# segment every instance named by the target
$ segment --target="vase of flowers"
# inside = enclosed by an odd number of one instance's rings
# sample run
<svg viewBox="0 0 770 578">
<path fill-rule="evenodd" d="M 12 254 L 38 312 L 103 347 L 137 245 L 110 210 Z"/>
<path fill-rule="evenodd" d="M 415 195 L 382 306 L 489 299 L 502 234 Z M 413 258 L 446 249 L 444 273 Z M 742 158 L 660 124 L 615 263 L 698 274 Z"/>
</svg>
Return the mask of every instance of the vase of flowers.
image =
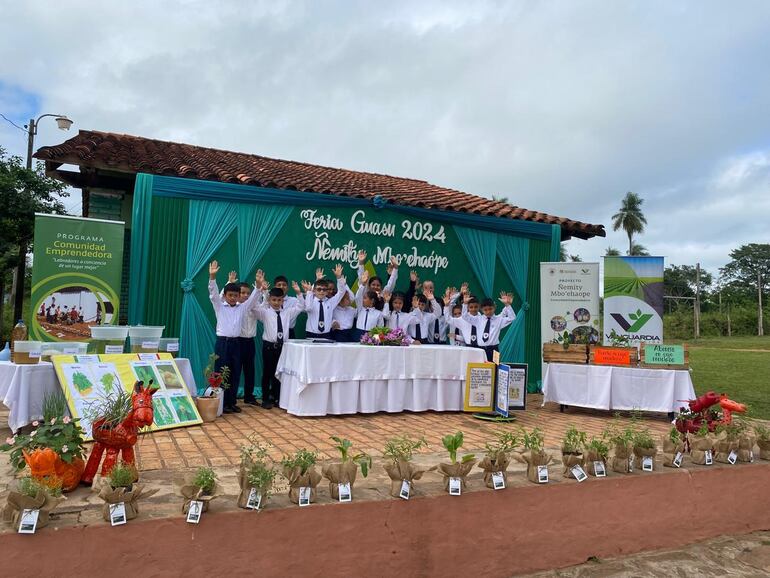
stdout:
<svg viewBox="0 0 770 578">
<path fill-rule="evenodd" d="M 411 337 L 405 333 L 403 329 L 391 329 L 387 327 L 374 327 L 362 335 L 360 343 L 364 345 L 377 346 L 406 346 L 410 345 L 412 341 Z"/>
<path fill-rule="evenodd" d="M 209 355 L 209 362 L 204 371 L 204 375 L 207 385 L 204 393 L 196 398 L 196 405 L 203 422 L 212 422 L 223 413 L 224 390 L 229 386 L 229 376 L 230 372 L 228 366 L 222 367 L 220 371 L 214 371 L 215 363 L 218 358 L 216 354 Z"/>
</svg>

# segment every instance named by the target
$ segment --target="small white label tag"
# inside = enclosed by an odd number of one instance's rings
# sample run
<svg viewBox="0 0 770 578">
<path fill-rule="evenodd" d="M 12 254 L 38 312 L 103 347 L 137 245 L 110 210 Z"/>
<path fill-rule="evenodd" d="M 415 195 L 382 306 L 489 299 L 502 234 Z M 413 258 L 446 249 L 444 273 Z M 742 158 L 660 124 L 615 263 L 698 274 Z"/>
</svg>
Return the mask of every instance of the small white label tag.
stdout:
<svg viewBox="0 0 770 578">
<path fill-rule="evenodd" d="M 675 466 L 675 467 L 680 468 L 682 463 L 683 456 L 681 452 L 677 452 L 671 464 Z"/>
<path fill-rule="evenodd" d="M 180 343 L 177 342 L 173 343 L 168 343 L 166 347 L 166 351 L 169 352 L 178 352 L 179 350 L 179 344 Z"/>
<path fill-rule="evenodd" d="M 98 355 L 76 355 L 76 359 L 77 363 L 92 363 L 99 364 L 99 359 Z"/>
<path fill-rule="evenodd" d="M 352 492 L 350 483 L 339 483 L 338 486 L 339 502 L 352 502 Z"/>
<path fill-rule="evenodd" d="M 262 496 L 260 493 L 258 493 L 256 488 L 251 488 L 249 493 L 248 500 L 246 505 L 247 509 L 257 510 L 260 508 Z"/>
<path fill-rule="evenodd" d="M 733 465 L 736 463 L 737 459 L 737 454 L 733 449 L 728 456 L 728 462 Z"/>
<path fill-rule="evenodd" d="M 654 467 L 654 460 L 653 458 L 649 456 L 645 456 L 642 460 L 642 470 L 645 471 L 653 471 Z"/>
<path fill-rule="evenodd" d="M 142 353 L 138 354 L 140 360 L 147 361 L 154 361 L 158 359 L 157 354 L 153 353 Z"/>
<path fill-rule="evenodd" d="M 106 345 L 105 348 L 105 354 L 122 354 L 124 350 L 124 346 L 122 345 Z"/>
<path fill-rule="evenodd" d="M 548 474 L 548 469 L 546 465 L 538 465 L 537 468 L 538 483 L 548 483 L 549 479 Z"/>
<path fill-rule="evenodd" d="M 203 511 L 203 501 L 192 500 L 190 504 L 186 521 L 189 523 L 199 524 Z"/>
<path fill-rule="evenodd" d="M 310 505 L 311 491 L 311 487 L 299 487 L 299 506 L 303 507 Z"/>
<path fill-rule="evenodd" d="M 492 474 L 493 488 L 495 490 L 505 489 L 505 479 L 502 472 L 495 472 Z"/>
<path fill-rule="evenodd" d="M 76 347 L 64 347 L 63 350 L 63 354 L 68 355 L 74 355 L 78 353 L 80 348 Z"/>
<path fill-rule="evenodd" d="M 157 349 L 159 345 L 159 342 L 155 341 L 142 341 L 141 345 L 142 349 Z"/>
<path fill-rule="evenodd" d="M 713 463 L 713 458 L 712 451 L 710 450 L 706 450 L 705 453 L 705 465 L 712 465 Z"/>
<path fill-rule="evenodd" d="M 752 464 L 754 461 L 754 454 L 753 450 L 750 450 L 749 453 L 749 460 Z"/>
<path fill-rule="evenodd" d="M 110 514 L 110 522 L 112 526 L 114 526 L 126 524 L 127 521 L 125 507 L 125 502 L 120 502 L 115 504 L 110 504 L 109 508 Z"/>
<path fill-rule="evenodd" d="M 402 483 L 399 495 L 400 498 L 407 500 L 410 498 L 410 482 L 407 480 L 403 480 Z"/>
<path fill-rule="evenodd" d="M 595 477 L 606 477 L 606 470 L 605 465 L 603 461 L 594 461 L 593 464 L 595 475 Z"/>
<path fill-rule="evenodd" d="M 631 473 L 634 471 L 634 459 L 631 455 L 628 459 L 628 472 Z"/>
<path fill-rule="evenodd" d="M 37 350 L 35 351 L 31 351 L 28 353 L 28 357 L 31 358 L 40 358 L 41 356 L 41 351 Z"/>
<path fill-rule="evenodd" d="M 572 473 L 578 482 L 582 482 L 588 478 L 588 476 L 584 470 L 581 465 L 576 465 L 571 468 Z"/>
<path fill-rule="evenodd" d="M 449 477 L 449 494 L 458 496 L 461 495 L 461 479 L 458 477 Z"/>
<path fill-rule="evenodd" d="M 24 509 L 21 514 L 18 533 L 25 534 L 33 534 L 35 533 L 39 515 L 39 509 Z"/>
</svg>

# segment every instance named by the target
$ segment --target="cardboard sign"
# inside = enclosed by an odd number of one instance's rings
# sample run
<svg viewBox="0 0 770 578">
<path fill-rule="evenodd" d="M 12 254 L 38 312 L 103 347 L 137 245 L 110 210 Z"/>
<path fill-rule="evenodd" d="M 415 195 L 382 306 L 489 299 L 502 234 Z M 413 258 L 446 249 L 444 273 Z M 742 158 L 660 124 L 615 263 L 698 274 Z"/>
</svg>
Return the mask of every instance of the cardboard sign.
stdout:
<svg viewBox="0 0 770 578">
<path fill-rule="evenodd" d="M 505 479 L 502 472 L 495 472 L 492 474 L 493 488 L 494 490 L 505 489 Z"/>
<path fill-rule="evenodd" d="M 685 361 L 684 345 L 643 344 L 644 352 L 644 363 L 650 365 L 684 365 Z"/>
<path fill-rule="evenodd" d="M 247 509 L 257 510 L 260 508 L 261 502 L 262 497 L 260 493 L 258 493 L 256 488 L 251 488 L 246 505 Z"/>
<path fill-rule="evenodd" d="M 576 465 L 571 468 L 572 475 L 573 474 L 578 482 L 582 482 L 587 479 L 588 479 L 588 475 L 586 473 L 580 465 Z"/>
<path fill-rule="evenodd" d="M 593 463 L 595 475 L 596 478 L 602 477 L 606 477 L 606 470 L 605 465 L 603 461 L 594 461 Z"/>
<path fill-rule="evenodd" d="M 654 459 L 651 457 L 647 456 L 642 458 L 642 470 L 645 471 L 653 471 L 654 467 Z"/>
<path fill-rule="evenodd" d="M 407 479 L 402 481 L 401 489 L 399 495 L 400 498 L 407 500 L 410 498 L 410 483 Z"/>
<path fill-rule="evenodd" d="M 537 467 L 538 483 L 548 483 L 549 479 L 548 474 L 548 469 L 546 465 L 538 465 Z"/>
<path fill-rule="evenodd" d="M 190 523 L 198 524 L 202 516 L 203 505 L 203 501 L 192 500 L 190 504 L 186 521 Z"/>
<path fill-rule="evenodd" d="M 728 456 L 728 462 L 733 465 L 736 463 L 737 459 L 737 454 L 733 449 Z"/>
<path fill-rule="evenodd" d="M 467 363 L 465 386 L 464 411 L 469 412 L 492 412 L 494 404 L 494 393 L 495 375 L 497 366 L 494 363 L 488 362 L 482 363 Z"/>
<path fill-rule="evenodd" d="M 110 522 L 112 526 L 114 526 L 126 524 L 127 519 L 125 509 L 125 502 L 121 502 L 109 505 L 110 518 Z"/>
<path fill-rule="evenodd" d="M 508 365 L 504 364 L 498 364 L 497 369 L 496 398 L 495 409 L 496 413 L 505 417 L 509 417 L 509 377 L 510 369 Z"/>
<path fill-rule="evenodd" d="M 461 479 L 458 477 L 449 477 L 449 494 L 458 496 L 461 495 Z"/>
<path fill-rule="evenodd" d="M 675 467 L 680 468 L 682 463 L 683 456 L 681 452 L 677 452 L 671 464 L 675 466 Z"/>
<path fill-rule="evenodd" d="M 593 351 L 594 355 L 593 359 L 595 365 L 616 365 L 631 366 L 631 350 L 600 347 L 596 346 Z"/>
<path fill-rule="evenodd" d="M 33 534 L 35 533 L 39 515 L 39 509 L 24 509 L 21 514 L 18 533 L 23 534 Z"/>
<path fill-rule="evenodd" d="M 351 487 L 350 483 L 339 483 L 338 486 L 339 502 L 352 502 L 352 494 Z"/>
<path fill-rule="evenodd" d="M 310 505 L 311 489 L 310 487 L 299 487 L 299 498 L 298 503 L 300 507 L 308 506 Z"/>
</svg>

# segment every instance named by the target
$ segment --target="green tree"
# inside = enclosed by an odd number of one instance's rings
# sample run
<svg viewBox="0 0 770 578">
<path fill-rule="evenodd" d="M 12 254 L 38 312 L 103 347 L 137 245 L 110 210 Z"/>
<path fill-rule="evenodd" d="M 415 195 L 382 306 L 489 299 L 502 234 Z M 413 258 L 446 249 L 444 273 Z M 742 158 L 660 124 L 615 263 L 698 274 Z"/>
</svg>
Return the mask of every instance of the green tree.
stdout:
<svg viewBox="0 0 770 578">
<path fill-rule="evenodd" d="M 605 252 L 605 256 L 620 256 L 621 254 L 619 250 L 613 247 L 608 247 Z"/>
<path fill-rule="evenodd" d="M 649 252 L 646 247 L 642 245 L 637 243 L 633 243 L 629 252 L 629 256 L 649 256 Z"/>
<path fill-rule="evenodd" d="M 65 214 L 65 209 L 60 199 L 68 196 L 64 184 L 45 175 L 42 163 L 38 163 L 34 170 L 26 169 L 20 157 L 7 155 L 6 151 L 0 146 L 0 233 L 0 295 L 5 295 L 5 283 L 10 271 L 22 264 L 19 283 L 23 283 L 26 275 L 26 250 L 33 238 L 35 213 L 50 213 Z M 20 316 L 22 303 L 17 301 L 14 308 L 14 316 Z M 0 333 L 2 333 L 2 301 L 0 298 Z"/>
<path fill-rule="evenodd" d="M 562 262 L 566 262 L 568 258 L 568 253 L 564 243 L 563 241 L 561 244 L 560 242 L 560 251 L 559 260 Z"/>
<path fill-rule="evenodd" d="M 633 256 L 633 235 L 642 233 L 647 222 L 641 208 L 643 201 L 641 197 L 632 192 L 628 192 L 621 202 L 621 207 L 618 213 L 612 216 L 613 222 L 613 230 L 616 231 L 623 229 L 627 234 L 629 241 L 629 247 L 628 254 Z"/>
<path fill-rule="evenodd" d="M 672 265 L 665 268 L 664 273 L 664 290 L 666 295 L 678 297 L 694 297 L 696 285 L 696 267 L 689 265 L 676 266 Z M 713 280 L 712 275 L 701 268 L 700 275 L 700 287 L 702 293 L 711 287 Z"/>
<path fill-rule="evenodd" d="M 740 247 L 730 252 L 731 261 L 719 270 L 724 278 L 730 285 L 737 288 L 741 287 L 750 291 L 756 296 L 759 282 L 764 295 L 764 288 L 770 280 L 770 244 L 763 244 L 751 243 Z"/>
</svg>

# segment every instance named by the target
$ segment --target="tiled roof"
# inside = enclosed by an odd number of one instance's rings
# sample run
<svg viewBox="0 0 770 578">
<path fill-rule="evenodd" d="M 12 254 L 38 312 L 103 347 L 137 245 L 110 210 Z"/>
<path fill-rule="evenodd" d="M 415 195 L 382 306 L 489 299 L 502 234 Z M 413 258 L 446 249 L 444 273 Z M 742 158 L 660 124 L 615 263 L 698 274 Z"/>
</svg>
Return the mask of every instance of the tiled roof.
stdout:
<svg viewBox="0 0 770 578">
<path fill-rule="evenodd" d="M 533 211 L 463 192 L 433 185 L 425 181 L 321 166 L 260 156 L 114 133 L 81 130 L 76 136 L 58 145 L 40 148 L 35 154 L 36 158 L 54 163 L 71 164 L 98 169 L 129 173 L 145 173 L 260 186 L 270 188 L 293 190 L 366 198 L 380 195 L 392 204 L 437 209 L 561 225 L 564 234 L 585 238 L 605 235 L 604 227 Z"/>
</svg>

